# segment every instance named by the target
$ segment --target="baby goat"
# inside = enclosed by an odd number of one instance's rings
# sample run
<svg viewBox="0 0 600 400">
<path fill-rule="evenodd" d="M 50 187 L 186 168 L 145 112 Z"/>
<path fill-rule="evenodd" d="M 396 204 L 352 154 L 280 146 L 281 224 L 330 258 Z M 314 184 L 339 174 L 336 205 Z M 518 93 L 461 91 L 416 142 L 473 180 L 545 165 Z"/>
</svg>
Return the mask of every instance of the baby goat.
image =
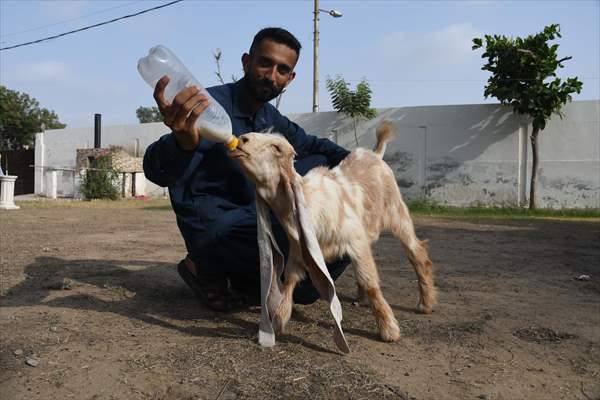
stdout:
<svg viewBox="0 0 600 400">
<path fill-rule="evenodd" d="M 289 259 L 285 268 L 285 279 L 282 292 L 283 298 L 273 317 L 278 331 L 282 332 L 290 318 L 293 304 L 292 293 L 297 284 L 305 278 L 306 269 L 300 232 L 295 215 L 294 190 L 302 190 L 312 225 L 325 260 L 329 262 L 348 255 L 354 265 L 360 301 L 370 303 L 383 341 L 397 341 L 400 337 L 400 331 L 392 310 L 381 292 L 378 273 L 371 249 L 371 244 L 378 239 L 383 230 L 391 231 L 401 242 L 411 263 L 416 271 L 420 295 L 418 310 L 424 313 L 430 313 L 436 301 L 432 265 L 429 259 L 426 241 L 419 241 L 415 234 L 413 223 L 396 182 L 393 170 L 382 160 L 387 142 L 393 138 L 392 123 L 384 122 L 377 128 L 377 142 L 374 152 L 358 147 L 336 167 L 331 170 L 325 167 L 315 168 L 303 177 L 296 173 L 293 166 L 295 151 L 285 138 L 276 134 L 249 133 L 241 136 L 239 148 L 229 153 L 231 157 L 237 159 L 243 171 L 256 184 L 256 193 L 268 204 L 286 232 L 290 245 Z"/>
</svg>

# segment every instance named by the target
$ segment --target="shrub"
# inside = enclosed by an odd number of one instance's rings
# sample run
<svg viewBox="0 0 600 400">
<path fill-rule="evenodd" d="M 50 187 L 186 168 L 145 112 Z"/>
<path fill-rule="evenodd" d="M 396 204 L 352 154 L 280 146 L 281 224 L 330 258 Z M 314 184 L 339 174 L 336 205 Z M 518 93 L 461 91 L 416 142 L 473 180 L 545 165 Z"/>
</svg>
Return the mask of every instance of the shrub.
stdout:
<svg viewBox="0 0 600 400">
<path fill-rule="evenodd" d="M 109 152 L 99 156 L 92 161 L 89 169 L 87 169 L 82 178 L 81 192 L 86 199 L 105 199 L 116 200 L 120 197 L 119 182 L 119 173 L 112 168 L 111 153 Z"/>
</svg>

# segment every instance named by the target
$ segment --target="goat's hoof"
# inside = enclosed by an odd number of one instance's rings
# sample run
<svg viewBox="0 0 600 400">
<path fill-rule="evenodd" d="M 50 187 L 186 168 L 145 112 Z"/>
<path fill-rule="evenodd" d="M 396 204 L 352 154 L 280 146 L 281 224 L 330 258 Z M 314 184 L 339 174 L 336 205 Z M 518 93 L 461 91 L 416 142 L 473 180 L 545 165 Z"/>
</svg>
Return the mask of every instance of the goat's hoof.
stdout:
<svg viewBox="0 0 600 400">
<path fill-rule="evenodd" d="M 274 330 L 276 334 L 281 335 L 286 334 L 286 324 L 281 321 L 281 319 L 276 316 L 275 317 L 273 321 L 274 329 Z"/>
<path fill-rule="evenodd" d="M 285 328 L 291 317 L 292 309 L 292 303 L 286 303 L 282 302 L 275 313 L 273 319 L 275 331 L 278 333 L 285 333 Z"/>
<path fill-rule="evenodd" d="M 380 331 L 380 335 L 383 341 L 388 342 L 396 342 L 401 338 L 399 326 L 395 322 L 389 323 L 381 327 Z"/>
<path fill-rule="evenodd" d="M 427 306 L 425 305 L 421 302 L 419 302 L 417 306 L 417 310 L 419 313 L 426 314 L 430 314 L 433 312 L 433 308 L 431 305 Z"/>
</svg>

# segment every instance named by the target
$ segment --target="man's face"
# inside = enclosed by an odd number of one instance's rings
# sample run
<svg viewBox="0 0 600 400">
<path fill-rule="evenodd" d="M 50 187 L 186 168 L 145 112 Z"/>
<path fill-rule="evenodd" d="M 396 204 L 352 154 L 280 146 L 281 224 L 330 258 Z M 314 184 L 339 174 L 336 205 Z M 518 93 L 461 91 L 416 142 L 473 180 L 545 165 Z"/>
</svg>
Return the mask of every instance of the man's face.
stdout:
<svg viewBox="0 0 600 400">
<path fill-rule="evenodd" d="M 298 57 L 297 53 L 292 49 L 286 45 L 278 43 L 269 39 L 265 39 L 255 48 L 252 55 L 244 54 L 242 58 L 246 81 L 253 97 L 260 102 L 267 102 L 278 96 L 295 77 L 295 73 L 293 70 L 296 64 Z"/>
</svg>

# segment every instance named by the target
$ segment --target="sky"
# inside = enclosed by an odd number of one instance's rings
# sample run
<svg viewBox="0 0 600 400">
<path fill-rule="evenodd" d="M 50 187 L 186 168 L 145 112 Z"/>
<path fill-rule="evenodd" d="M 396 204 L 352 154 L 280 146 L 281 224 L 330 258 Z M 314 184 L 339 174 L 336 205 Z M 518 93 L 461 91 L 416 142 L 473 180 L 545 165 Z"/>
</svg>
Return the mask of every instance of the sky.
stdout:
<svg viewBox="0 0 600 400">
<path fill-rule="evenodd" d="M 375 108 L 498 102 L 492 98 L 484 99 L 483 90 L 490 73 L 481 70 L 483 50 L 471 50 L 472 38 L 490 34 L 522 37 L 542 31 L 546 25 L 560 23 L 562 38 L 557 40 L 559 57 L 573 56 L 557 74 L 562 78 L 577 76 L 583 83 L 583 91 L 574 100 L 600 99 L 600 0 L 546 1 L 332 1 L 320 0 L 320 9 L 341 11 L 344 17 L 334 18 L 325 13 L 319 13 L 319 93 L 320 111 L 332 111 L 330 96 L 325 87 L 325 78 L 340 75 L 354 86 L 365 77 L 373 91 L 371 106 Z M 56 112 L 62 122 L 73 128 L 94 126 L 94 113 L 101 113 L 103 125 L 138 124 L 135 111 L 140 106 L 155 106 L 151 89 L 139 76 L 136 67 L 139 58 L 146 55 L 149 48 L 161 43 L 174 51 L 204 86 L 218 85 L 214 52 L 217 48 L 223 52 L 221 67 L 224 80 L 242 76 L 241 55 L 248 50 L 255 32 L 267 26 L 280 26 L 293 33 L 303 46 L 296 70 L 297 76 L 281 99 L 280 111 L 285 114 L 308 112 L 312 111 L 313 47 L 313 1 L 288 0 L 270 1 L 215 1 L 187 0 L 161 9 L 41 43 L 0 51 L 0 85 L 30 95 L 39 101 L 40 106 Z M 168 0 L 120 1 L 54 1 L 0 0 L 0 47 L 6 47 L 63 33 L 168 3 Z"/>
</svg>

